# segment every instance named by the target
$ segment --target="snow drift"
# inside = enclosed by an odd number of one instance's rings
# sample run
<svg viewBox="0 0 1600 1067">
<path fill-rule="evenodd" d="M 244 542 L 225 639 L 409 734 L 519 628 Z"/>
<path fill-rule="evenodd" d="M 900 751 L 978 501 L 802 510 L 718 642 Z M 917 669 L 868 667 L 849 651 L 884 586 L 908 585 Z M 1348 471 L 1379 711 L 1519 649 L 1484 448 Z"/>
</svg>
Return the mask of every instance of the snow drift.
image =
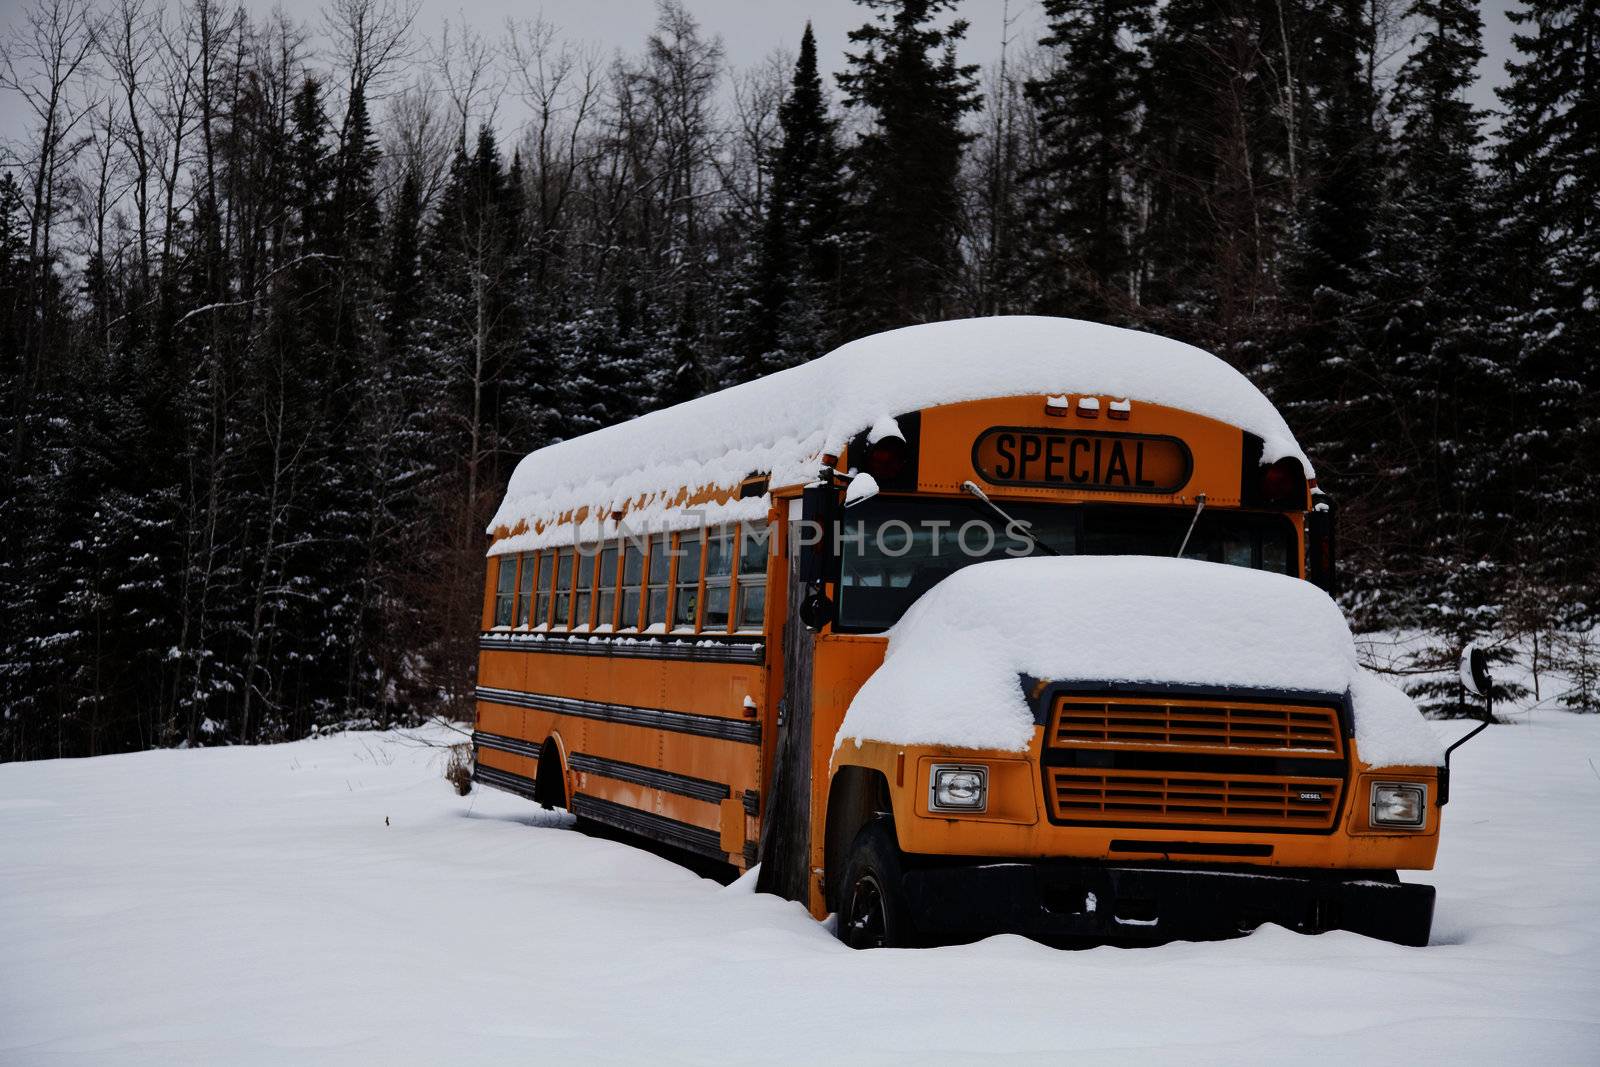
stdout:
<svg viewBox="0 0 1600 1067">
<path fill-rule="evenodd" d="M 987 397 L 1082 393 L 1104 394 L 1182 409 L 1240 427 L 1264 439 L 1264 463 L 1290 455 L 1312 468 L 1277 410 L 1249 380 L 1219 358 L 1190 345 L 1156 335 L 1072 319 L 1031 316 L 1004 316 L 917 325 L 853 341 L 812 362 L 532 452 L 519 463 L 487 532 L 553 523 L 582 507 L 599 516 L 627 508 L 665 508 L 681 488 L 733 487 L 752 472 L 769 472 L 774 486 L 810 480 L 821 454 L 839 452 L 853 435 L 898 413 Z M 540 546 L 532 542 L 497 543 L 492 552 L 523 551 Z"/>
<path fill-rule="evenodd" d="M 861 688 L 847 711 L 834 747 L 849 739 L 1021 751 L 1031 742 L 1035 723 L 1018 679 L 1021 674 L 1055 680 L 1163 683 L 1352 694 L 1359 756 L 1374 766 L 1442 764 L 1442 746 L 1407 696 L 1360 668 L 1350 631 L 1338 606 L 1315 585 L 1283 575 L 1181 558 L 1035 557 L 978 563 L 947 577 L 917 601 L 889 632 L 885 662 Z"/>
</svg>

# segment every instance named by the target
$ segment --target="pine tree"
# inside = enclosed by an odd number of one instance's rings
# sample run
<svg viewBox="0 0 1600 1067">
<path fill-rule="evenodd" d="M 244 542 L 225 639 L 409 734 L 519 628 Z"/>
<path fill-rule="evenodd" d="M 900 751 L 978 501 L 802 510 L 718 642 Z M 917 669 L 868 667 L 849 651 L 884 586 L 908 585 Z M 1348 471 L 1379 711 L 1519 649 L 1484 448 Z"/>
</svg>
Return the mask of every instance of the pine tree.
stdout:
<svg viewBox="0 0 1600 1067">
<path fill-rule="evenodd" d="M 1044 155 L 1032 179 L 1030 220 L 1039 232 L 1035 242 L 1042 254 L 1034 269 L 1043 276 L 1040 310 L 1103 321 L 1128 321 L 1136 290 L 1133 250 L 1135 141 L 1145 76 L 1143 42 L 1153 29 L 1154 0 L 1044 0 L 1049 32 L 1039 43 L 1051 52 L 1048 73 L 1027 84 L 1027 93 L 1038 113 Z"/>
<path fill-rule="evenodd" d="M 1572 491 L 1590 482 L 1600 458 L 1600 313 L 1600 135 L 1600 9 L 1596 5 L 1530 0 L 1507 14 L 1519 31 L 1512 38 L 1521 58 L 1507 63 L 1509 84 L 1497 91 L 1505 111 L 1495 162 L 1496 245 L 1500 338 L 1515 382 L 1507 398 L 1516 415 L 1506 443 L 1519 461 L 1502 471 L 1507 511 L 1522 518 L 1514 551 L 1525 615 L 1536 624 L 1586 631 L 1600 615 L 1600 569 L 1592 541 L 1600 519 L 1598 494 Z"/>
<path fill-rule="evenodd" d="M 814 33 L 807 22 L 790 91 L 778 111 L 782 140 L 770 166 L 769 190 L 743 327 L 738 336 L 738 379 L 747 380 L 815 357 L 833 346 L 836 337 L 830 321 L 840 304 L 839 278 L 844 219 L 842 156 L 837 142 L 836 123 L 829 115 L 818 66 Z"/>
<path fill-rule="evenodd" d="M 368 253 L 375 247 L 379 235 L 380 215 L 374 189 L 374 177 L 381 155 L 369 118 L 364 90 L 358 85 L 352 92 L 348 105 L 342 142 L 332 163 L 335 174 L 331 210 L 343 247 Z"/>
<path fill-rule="evenodd" d="M 305 253 L 321 251 L 321 244 L 325 238 L 327 203 L 330 179 L 326 148 L 328 122 L 322 102 L 322 84 L 314 77 L 307 75 L 295 97 L 292 108 L 288 195 L 295 213 L 290 236 Z"/>
<path fill-rule="evenodd" d="M 1420 41 L 1400 70 L 1391 111 L 1397 125 L 1394 210 L 1384 229 L 1382 285 L 1392 318 L 1385 324 L 1380 357 L 1391 361 L 1386 386 L 1394 398 L 1396 426 L 1406 438 L 1394 442 L 1398 459 L 1392 473 L 1409 487 L 1409 501 L 1395 516 L 1409 618 L 1433 636 L 1434 645 L 1418 656 L 1418 665 L 1450 671 L 1464 648 L 1497 626 L 1496 592 L 1500 582 L 1493 542 L 1502 531 L 1492 492 L 1499 415 L 1492 400 L 1511 385 L 1486 336 L 1482 315 L 1487 285 L 1480 245 L 1485 215 L 1484 188 L 1476 163 L 1482 117 L 1465 95 L 1482 54 L 1480 17 L 1471 0 L 1418 0 L 1408 12 L 1420 27 Z M 1429 710 L 1450 715 L 1460 710 L 1458 689 L 1448 681 L 1412 686 Z"/>
<path fill-rule="evenodd" d="M 851 152 L 851 169 L 860 188 L 857 224 L 865 244 L 850 271 L 850 289 L 858 304 L 853 325 L 858 334 L 940 318 L 953 314 L 959 262 L 960 197 L 958 180 L 963 149 L 975 136 L 963 128 L 963 117 L 982 106 L 975 85 L 976 66 L 957 64 L 956 49 L 968 26 L 959 19 L 940 29 L 933 20 L 955 6 L 953 0 L 857 0 L 875 13 L 876 20 L 848 34 L 860 51 L 846 54 L 850 70 L 837 76 L 848 106 L 870 111 L 871 123 Z"/>
<path fill-rule="evenodd" d="M 1249 370 L 1254 366 L 1261 337 L 1277 313 L 1279 248 L 1296 206 L 1297 184 L 1293 161 L 1299 136 L 1288 117 L 1304 103 L 1287 89 L 1286 60 L 1299 61 L 1296 43 L 1305 37 L 1299 4 L 1268 5 L 1246 0 L 1173 0 L 1162 7 L 1158 28 L 1149 43 L 1139 168 L 1145 222 L 1139 241 L 1139 293 L 1144 322 L 1157 330 L 1200 343 Z"/>
<path fill-rule="evenodd" d="M 14 173 L 8 171 L 0 177 L 0 380 L 13 404 L 18 403 L 23 393 L 21 379 L 26 367 L 22 349 L 28 326 L 28 279 L 31 267 L 28 245 L 25 200 Z M 8 446 L 3 454 L 8 466 L 15 452 Z M 16 425 L 8 420 L 7 435 L 16 431 Z M 13 409 L 11 415 L 21 414 Z"/>
<path fill-rule="evenodd" d="M 391 353 L 404 352 L 411 338 L 414 321 L 419 312 L 422 292 L 422 266 L 421 262 L 422 218 L 421 194 L 415 172 L 408 167 L 394 199 L 389 221 L 388 255 L 385 269 L 383 321 Z"/>
<path fill-rule="evenodd" d="M 1263 376 L 1270 392 L 1316 464 L 1319 485 L 1339 506 L 1345 597 L 1359 627 L 1392 624 L 1375 598 L 1398 584 L 1385 570 L 1397 550 L 1388 518 L 1404 506 L 1405 487 L 1391 475 L 1397 425 L 1384 383 L 1388 369 L 1375 352 L 1388 314 L 1379 302 L 1378 235 L 1386 219 L 1386 144 L 1366 71 L 1373 60 L 1374 32 L 1363 0 L 1345 0 L 1313 11 L 1308 27 L 1308 61 L 1299 73 L 1305 102 L 1306 187 L 1299 220 L 1290 237 L 1284 306 Z"/>
</svg>

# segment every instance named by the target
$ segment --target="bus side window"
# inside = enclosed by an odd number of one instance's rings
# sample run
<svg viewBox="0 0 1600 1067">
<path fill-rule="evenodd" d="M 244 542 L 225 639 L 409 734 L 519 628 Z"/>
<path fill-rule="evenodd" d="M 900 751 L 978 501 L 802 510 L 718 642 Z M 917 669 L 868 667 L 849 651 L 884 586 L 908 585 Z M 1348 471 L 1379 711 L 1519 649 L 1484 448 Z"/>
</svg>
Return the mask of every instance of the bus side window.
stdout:
<svg viewBox="0 0 1600 1067">
<path fill-rule="evenodd" d="M 702 557 L 700 532 L 696 531 L 678 535 L 675 593 L 673 600 L 673 629 L 694 629 L 697 623 L 699 604 L 700 577 Z"/>
<path fill-rule="evenodd" d="M 705 600 L 703 630 L 709 632 L 726 632 L 729 627 L 731 592 L 734 558 L 737 542 L 738 526 L 723 526 L 707 531 L 705 550 Z"/>
<path fill-rule="evenodd" d="M 514 608 L 517 556 L 503 555 L 498 558 L 498 567 L 493 624 L 497 627 L 510 625 L 514 615 Z"/>
<path fill-rule="evenodd" d="M 657 626 L 665 627 L 670 585 L 670 579 L 668 550 L 670 534 L 662 533 L 651 537 L 648 574 L 648 599 L 645 623 L 647 628 Z"/>
<path fill-rule="evenodd" d="M 577 579 L 575 589 L 575 604 L 573 627 L 577 629 L 588 629 L 591 624 L 591 608 L 595 578 L 597 545 L 580 545 L 575 548 L 577 555 Z"/>
<path fill-rule="evenodd" d="M 516 603 L 514 617 L 519 620 L 518 625 L 525 625 L 524 617 L 531 612 L 537 560 L 536 552 L 520 556 L 520 576 L 518 597 Z"/>
<path fill-rule="evenodd" d="M 761 630 L 764 620 L 764 604 L 767 561 L 770 550 L 770 526 L 751 523 L 740 526 L 737 589 L 738 593 L 737 614 L 737 628 L 741 630 Z"/>
<path fill-rule="evenodd" d="M 546 551 L 537 554 L 541 565 L 541 571 L 538 577 L 538 591 L 531 618 L 531 624 L 536 627 L 548 625 L 550 602 L 555 570 L 553 551 Z"/>
<path fill-rule="evenodd" d="M 622 576 L 621 610 L 618 625 L 619 630 L 637 629 L 639 622 L 644 574 L 644 548 L 630 536 L 625 540 Z"/>
<path fill-rule="evenodd" d="M 554 618 L 551 626 L 564 628 L 570 626 L 570 613 L 573 551 L 571 547 L 558 550 L 558 564 L 556 570 L 556 586 L 554 594 Z"/>
<path fill-rule="evenodd" d="M 613 630 L 615 619 L 617 564 L 617 544 L 613 541 L 605 544 L 600 553 L 596 621 L 596 629 Z"/>
</svg>

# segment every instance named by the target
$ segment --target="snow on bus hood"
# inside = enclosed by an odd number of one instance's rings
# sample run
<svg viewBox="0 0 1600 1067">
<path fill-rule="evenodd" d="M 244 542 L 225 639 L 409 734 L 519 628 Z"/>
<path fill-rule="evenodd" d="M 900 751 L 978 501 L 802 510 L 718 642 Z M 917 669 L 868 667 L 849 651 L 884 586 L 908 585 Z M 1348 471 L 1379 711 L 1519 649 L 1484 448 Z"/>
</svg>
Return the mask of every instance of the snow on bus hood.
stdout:
<svg viewBox="0 0 1600 1067">
<path fill-rule="evenodd" d="M 535 451 L 520 461 L 487 532 L 551 523 L 582 507 L 599 516 L 623 509 L 657 511 L 683 489 L 730 488 L 755 471 L 769 473 L 773 487 L 810 481 L 822 453 L 838 453 L 852 436 L 889 415 L 988 397 L 1083 392 L 1121 397 L 1185 410 L 1237 426 L 1264 439 L 1263 463 L 1291 455 L 1312 468 L 1280 414 L 1255 385 L 1223 360 L 1199 348 L 1157 335 L 1078 320 L 1037 316 L 1000 316 L 916 325 L 861 338 L 807 363 Z M 496 551 L 523 551 L 543 545 L 530 541 L 496 545 Z"/>
<path fill-rule="evenodd" d="M 890 631 L 884 664 L 865 682 L 846 712 L 834 748 L 848 740 L 1022 751 L 1031 741 L 1035 724 L 1018 675 L 1058 680 L 1188 684 L 1351 694 L 1359 756 L 1374 766 L 1442 764 L 1442 746 L 1408 696 L 1359 667 L 1351 634 L 1339 608 L 1320 588 L 1288 576 L 1200 561 L 1129 556 L 1028 557 L 980 563 L 955 572 L 922 596 Z"/>
</svg>

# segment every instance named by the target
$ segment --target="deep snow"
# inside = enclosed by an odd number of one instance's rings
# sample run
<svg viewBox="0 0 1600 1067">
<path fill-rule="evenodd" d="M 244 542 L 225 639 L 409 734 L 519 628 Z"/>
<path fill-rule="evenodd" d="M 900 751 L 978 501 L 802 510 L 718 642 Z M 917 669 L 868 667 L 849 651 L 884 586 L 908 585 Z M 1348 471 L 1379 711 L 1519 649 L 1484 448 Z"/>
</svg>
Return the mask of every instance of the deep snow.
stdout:
<svg viewBox="0 0 1600 1067">
<path fill-rule="evenodd" d="M 272 747 L 178 751 L 0 766 L 0 1056 L 5 1064 L 192 1063 L 464 1063 L 934 1062 L 1012 1054 L 1038 1062 L 1323 1062 L 1369 1056 L 1388 1062 L 1600 1063 L 1600 720 L 1540 711 L 1521 725 L 1495 727 L 1460 751 L 1437 872 L 1411 876 L 1440 887 L 1433 946 L 1411 950 L 1338 932 L 1311 938 L 1268 927 L 1236 942 L 1058 952 L 1011 936 L 938 950 L 850 953 L 794 904 L 713 883 L 650 853 L 576 833 L 523 800 L 486 790 L 459 799 L 440 778 L 442 754 L 397 734 L 346 735 Z"/>
</svg>

